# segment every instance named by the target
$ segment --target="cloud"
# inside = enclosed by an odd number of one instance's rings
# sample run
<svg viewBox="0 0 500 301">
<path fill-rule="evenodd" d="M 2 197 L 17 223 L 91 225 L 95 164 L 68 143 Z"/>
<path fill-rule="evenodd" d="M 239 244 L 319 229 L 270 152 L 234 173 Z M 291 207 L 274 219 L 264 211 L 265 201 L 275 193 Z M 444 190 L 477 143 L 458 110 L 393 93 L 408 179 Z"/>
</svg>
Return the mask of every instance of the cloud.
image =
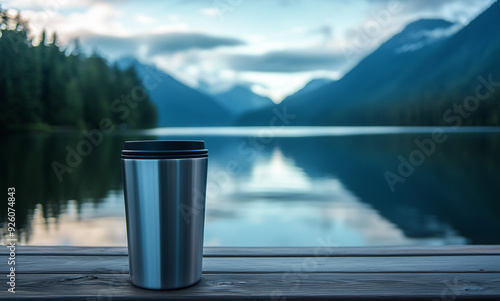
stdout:
<svg viewBox="0 0 500 301">
<path fill-rule="evenodd" d="M 140 48 L 147 49 L 146 55 L 153 56 L 165 54 L 169 54 L 186 51 L 192 49 L 211 49 L 223 46 L 235 46 L 244 44 L 241 40 L 224 37 L 217 37 L 199 33 L 181 32 L 169 33 L 141 35 L 126 37 L 120 37 L 105 35 L 98 35 L 90 33 L 85 34 L 81 34 L 81 40 L 83 44 L 92 47 L 96 47 L 102 50 L 122 54 L 137 54 Z"/>
<path fill-rule="evenodd" d="M 223 46 L 232 46 L 243 45 L 244 43 L 240 40 L 232 38 L 220 37 L 216 37 L 198 33 L 171 33 L 167 34 L 150 36 L 149 41 L 149 55 L 155 55 L 171 53 L 183 51 L 191 49 L 210 49 Z"/>
<path fill-rule="evenodd" d="M 262 55 L 235 55 L 229 58 L 229 63 L 232 68 L 236 70 L 245 71 L 272 72 L 297 72 L 321 70 L 330 70 L 341 67 L 345 64 L 345 57 L 339 53 L 322 51 L 308 50 L 291 50 L 287 51 L 275 51 L 266 53 Z"/>
<path fill-rule="evenodd" d="M 490 5 L 497 0 L 477 0 L 473 1 L 467 0 L 414 0 L 410 1 L 394 0 L 367 0 L 368 2 L 373 4 L 374 11 L 382 10 L 395 3 L 399 3 L 405 14 L 413 15 L 416 14 L 418 15 L 423 13 L 428 14 L 433 14 L 458 21 L 470 21 L 470 19 L 474 17 L 483 10 L 490 6 Z"/>
<path fill-rule="evenodd" d="M 460 24 L 454 24 L 450 26 L 443 28 L 439 28 L 432 30 L 422 30 L 415 33 L 411 37 L 413 41 L 402 45 L 393 51 L 397 54 L 414 51 L 423 47 L 434 43 L 440 40 L 451 36 L 464 27 Z"/>
<path fill-rule="evenodd" d="M 95 34 L 111 34 L 115 36 L 125 36 L 131 31 L 123 25 L 121 21 L 124 13 L 117 9 L 113 6 L 107 3 L 100 3 L 91 6 L 84 11 L 76 11 L 66 14 L 55 11 L 22 10 L 22 16 L 28 20 L 31 35 L 35 38 L 35 45 L 38 41 L 38 38 L 44 29 L 49 33 L 57 32 L 61 42 L 67 42 L 79 32 L 92 32 Z"/>
<path fill-rule="evenodd" d="M 32 0 L 4 0 L 4 6 L 10 8 L 10 7 L 18 9 L 26 10 L 27 9 L 37 11 L 48 11 L 53 12 L 61 10 L 69 9 L 82 8 L 88 7 L 97 4 L 118 4 L 127 2 L 129 0 L 81 0 L 77 1 L 59 0 L 48 1 Z"/>
<path fill-rule="evenodd" d="M 424 0 L 412 1 L 378 0 L 367 0 L 367 1 L 376 5 L 386 6 L 392 3 L 396 3 L 400 2 L 402 6 L 410 7 L 417 10 L 439 9 L 448 4 L 453 3 L 467 3 L 471 0 Z"/>
<path fill-rule="evenodd" d="M 320 27 L 313 30 L 309 31 L 309 34 L 318 34 L 322 36 L 323 36 L 325 42 L 326 42 L 330 41 L 333 37 L 333 33 L 334 31 L 332 26 L 326 24 L 321 26 Z"/>
<path fill-rule="evenodd" d="M 142 14 L 137 14 L 133 16 L 134 21 L 135 21 L 141 24 L 150 24 L 154 22 L 154 18 L 153 20 L 152 18 Z"/>
<path fill-rule="evenodd" d="M 217 17 L 219 14 L 219 10 L 217 8 L 213 7 L 209 8 L 204 8 L 200 10 L 201 14 L 210 17 Z"/>
<path fill-rule="evenodd" d="M 420 0 L 418 1 L 411 1 L 409 6 L 415 9 L 426 10 L 434 10 L 443 8 L 449 5 L 461 5 L 464 9 L 471 8 L 471 4 L 476 7 L 480 6 L 489 5 L 493 4 L 493 0 L 476 0 L 472 4 L 470 0 Z"/>
</svg>

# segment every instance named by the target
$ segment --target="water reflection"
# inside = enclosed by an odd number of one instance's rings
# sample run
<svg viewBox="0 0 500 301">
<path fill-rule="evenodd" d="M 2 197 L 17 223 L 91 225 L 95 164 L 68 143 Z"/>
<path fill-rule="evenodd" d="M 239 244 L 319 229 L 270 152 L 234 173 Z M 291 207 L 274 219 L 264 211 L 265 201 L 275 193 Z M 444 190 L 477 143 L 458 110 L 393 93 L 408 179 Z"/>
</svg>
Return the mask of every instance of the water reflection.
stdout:
<svg viewBox="0 0 500 301">
<path fill-rule="evenodd" d="M 73 133 L 61 133 L 59 134 L 16 134 L 3 137 L 5 144 L 0 150 L 0 155 L 3 167 L 0 173 L 0 181 L 5 187 L 16 187 L 16 229 L 21 241 L 26 244 L 34 241 L 64 243 L 51 235 L 58 236 L 57 231 L 45 232 L 45 235 L 33 238 L 33 233 L 38 233 L 40 227 L 56 227 L 60 229 L 69 229 L 67 224 L 68 212 L 75 211 L 77 216 L 81 217 L 86 207 L 101 208 L 103 204 L 108 202 L 110 191 L 121 191 L 121 175 L 119 154 L 123 145 L 124 137 L 116 136 L 109 136 L 93 149 L 88 156 L 84 156 L 80 164 L 62 175 L 61 183 L 53 170 L 52 163 L 57 162 L 67 165 L 66 158 L 69 148 L 76 149 L 79 142 L 84 141 L 84 136 Z M 5 225 L 7 207 L 1 206 L 0 211 L 0 222 Z M 80 232 L 73 228 L 75 237 Z M 121 217 L 120 212 L 115 213 Z"/>
<path fill-rule="evenodd" d="M 334 139 L 322 139 L 306 138 L 299 142 L 292 139 L 284 139 L 281 143 L 284 154 L 293 158 L 296 164 L 304 169 L 308 175 L 315 178 L 336 175 L 349 190 L 354 192 L 363 202 L 369 204 L 388 220 L 395 224 L 410 238 L 445 237 L 455 232 L 466 238 L 469 243 L 482 244 L 499 243 L 499 237 L 491 232 L 500 230 L 500 190 L 495 188 L 500 184 L 500 157 L 500 142 L 498 134 L 461 133 L 450 134 L 447 141 L 436 146 L 435 152 L 426 158 L 422 166 L 416 167 L 415 172 L 402 183 L 397 185 L 395 192 L 391 192 L 383 175 L 388 170 L 396 172 L 399 163 L 397 156 L 407 156 L 416 148 L 414 140 L 428 138 L 429 134 L 341 137 Z"/>
<path fill-rule="evenodd" d="M 159 139 L 205 139 L 210 154 L 205 241 L 207 245 L 236 246 L 314 246 L 327 244 L 347 246 L 425 244 L 499 244 L 500 238 L 497 234 L 500 229 L 500 157 L 500 139 L 498 133 L 450 133 L 447 141 L 436 148 L 404 183 L 397 183 L 395 192 L 391 192 L 384 177 L 385 170 L 397 171 L 398 155 L 407 156 L 415 147 L 414 138 L 424 139 L 430 135 L 423 130 L 400 134 L 369 134 L 317 135 L 306 137 L 302 128 L 298 138 L 288 134 L 283 137 L 265 138 L 236 136 L 234 130 L 228 135 L 219 136 L 212 134 L 196 135 L 154 136 Z M 84 137 L 74 133 L 10 135 L 4 138 L 8 146 L 0 149 L 2 164 L 0 182 L 17 188 L 16 225 L 23 244 L 42 245 L 126 245 L 126 240 L 119 154 L 125 140 L 150 139 L 150 132 L 109 135 L 69 173 L 65 173 L 61 184 L 52 168 L 52 162 L 65 163 L 68 145 L 74 149 Z M 0 222 L 5 226 L 6 208 L 0 208 Z"/>
</svg>

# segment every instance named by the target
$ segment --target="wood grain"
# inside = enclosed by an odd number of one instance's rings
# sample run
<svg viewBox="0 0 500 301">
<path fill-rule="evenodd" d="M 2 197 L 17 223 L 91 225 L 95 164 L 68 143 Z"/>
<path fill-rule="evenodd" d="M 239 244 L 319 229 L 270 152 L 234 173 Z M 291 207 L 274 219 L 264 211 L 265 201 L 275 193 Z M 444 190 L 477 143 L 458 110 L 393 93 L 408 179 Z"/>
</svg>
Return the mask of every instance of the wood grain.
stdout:
<svg viewBox="0 0 500 301">
<path fill-rule="evenodd" d="M 365 273 L 357 274 L 311 273 L 306 275 L 296 274 L 229 274 L 206 274 L 198 284 L 187 289 L 168 291 L 154 291 L 137 288 L 130 284 L 128 275 L 120 274 L 74 274 L 70 275 L 48 274 L 41 275 L 37 274 L 20 275 L 15 300 L 23 299 L 38 300 L 133 300 L 172 299 L 193 300 L 202 298 L 208 300 L 432 300 L 496 300 L 500 294 L 500 273 L 490 274 L 396 274 Z"/>
<path fill-rule="evenodd" d="M 430 273 L 467 273 L 478 272 L 493 273 L 500 272 L 500 256 L 423 256 L 387 257 L 293 257 L 233 257 L 229 258 L 211 257 L 203 258 L 203 273 L 279 273 L 291 271 L 296 271 L 322 273 L 330 272 L 341 273 L 360 273 L 367 272 L 388 273 L 392 272 L 405 273 L 417 273 L 421 272 Z M 28 256 L 18 255 L 16 262 L 16 270 L 20 273 L 120 273 L 128 273 L 128 256 L 118 256 Z M 7 265 L 3 265 L 0 269 L 2 273 L 7 272 Z"/>
<path fill-rule="evenodd" d="M 204 247 L 204 257 L 249 257 L 253 256 L 276 257 L 332 257 L 349 256 L 347 257 L 364 256 L 406 256 L 410 255 L 419 256 L 428 256 L 479 255 L 500 255 L 500 246 L 486 245 L 488 246 L 472 245 L 460 245 L 456 246 L 401 246 L 379 247 L 339 247 L 327 246 L 315 248 L 313 247 L 280 247 L 276 248 L 254 247 Z M 76 256 L 81 255 L 127 255 L 127 247 L 81 247 L 59 246 L 18 246 L 16 253 L 26 255 L 42 255 L 46 254 L 55 255 L 72 255 Z M 7 248 L 0 248 L 0 255 L 8 254 Z"/>
<path fill-rule="evenodd" d="M 0 298 L 8 300 L 153 300 L 163 299 L 178 300 L 349 300 L 500 300 L 500 247 L 494 246 L 426 247 L 422 248 L 400 247 L 378 248 L 325 248 L 320 250 L 313 248 L 205 248 L 202 281 L 193 287 L 170 291 L 150 291 L 135 287 L 129 282 L 127 249 L 123 247 L 112 248 L 100 247 L 35 247 L 21 246 L 16 251 L 16 294 L 0 293 Z M 0 264 L 0 273 L 7 274 L 7 264 Z"/>
</svg>

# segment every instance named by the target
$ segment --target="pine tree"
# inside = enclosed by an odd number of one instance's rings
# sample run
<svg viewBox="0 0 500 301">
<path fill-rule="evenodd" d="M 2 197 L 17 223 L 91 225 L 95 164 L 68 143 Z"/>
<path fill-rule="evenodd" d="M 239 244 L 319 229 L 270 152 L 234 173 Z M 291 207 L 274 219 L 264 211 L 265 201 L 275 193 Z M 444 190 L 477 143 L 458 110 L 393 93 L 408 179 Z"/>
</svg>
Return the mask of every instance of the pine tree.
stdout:
<svg viewBox="0 0 500 301">
<path fill-rule="evenodd" d="M 154 106 L 147 96 L 134 107 L 127 116 L 118 115 L 111 110 L 111 103 L 116 99 L 128 94 L 141 85 L 133 69 L 121 71 L 115 66 L 110 68 L 106 61 L 96 53 L 87 58 L 81 52 L 78 39 L 73 41 L 73 48 L 69 54 L 59 48 L 57 34 L 53 33 L 51 41 L 47 41 L 47 33 L 43 29 L 39 44 L 35 46 L 28 37 L 28 26 L 19 14 L 11 18 L 0 6 L 0 131 L 9 128 L 18 128 L 42 123 L 53 126 L 68 126 L 76 128 L 97 127 L 104 118 L 109 118 L 117 125 L 124 123 L 130 127 L 137 128 L 156 125 L 156 112 Z"/>
</svg>

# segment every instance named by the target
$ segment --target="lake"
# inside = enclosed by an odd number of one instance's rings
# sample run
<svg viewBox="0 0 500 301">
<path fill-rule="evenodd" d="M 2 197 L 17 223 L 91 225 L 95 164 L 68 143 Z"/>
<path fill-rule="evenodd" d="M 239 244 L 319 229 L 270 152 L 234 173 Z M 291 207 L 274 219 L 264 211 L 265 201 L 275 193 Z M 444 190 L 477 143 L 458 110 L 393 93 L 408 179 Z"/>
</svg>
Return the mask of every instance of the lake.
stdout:
<svg viewBox="0 0 500 301">
<path fill-rule="evenodd" d="M 126 246 L 126 237 L 120 155 L 125 140 L 154 139 L 204 139 L 209 153 L 209 172 L 207 194 L 205 238 L 205 246 L 340 246 L 500 244 L 500 128 L 443 128 L 422 127 L 410 128 L 388 127 L 297 127 L 275 128 L 161 128 L 152 130 L 117 132 L 105 135 L 101 142 L 97 134 L 90 139 L 80 132 L 34 133 L 4 134 L 0 155 L 1 166 L 0 181 L 6 196 L 7 187 L 16 187 L 16 228 L 21 245 Z M 3 244 L 6 237 L 7 197 L 0 211 Z M 72 155 L 73 151 L 81 154 L 80 160 Z M 59 167 L 57 174 L 53 166 Z"/>
</svg>

